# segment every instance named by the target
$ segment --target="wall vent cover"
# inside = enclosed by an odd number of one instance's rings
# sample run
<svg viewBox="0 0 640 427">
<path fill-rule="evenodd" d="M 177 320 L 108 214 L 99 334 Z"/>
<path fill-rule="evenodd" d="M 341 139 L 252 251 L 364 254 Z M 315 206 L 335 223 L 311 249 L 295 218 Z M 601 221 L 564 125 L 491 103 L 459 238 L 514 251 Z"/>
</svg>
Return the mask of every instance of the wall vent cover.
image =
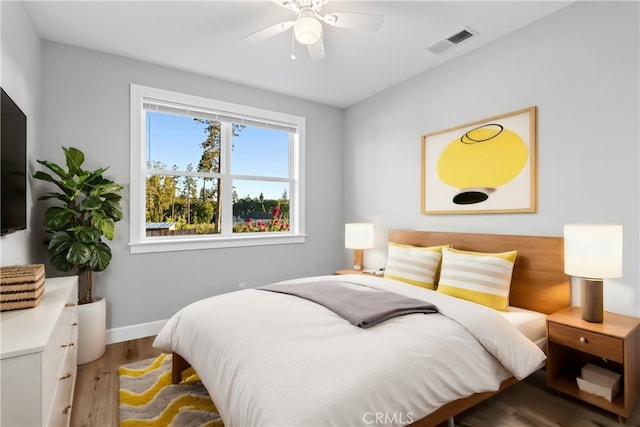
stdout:
<svg viewBox="0 0 640 427">
<path fill-rule="evenodd" d="M 433 44 L 426 49 L 433 53 L 440 54 L 446 50 L 451 48 L 472 37 L 473 37 L 479 34 L 472 29 L 467 27 L 462 30 L 439 41 Z"/>
</svg>

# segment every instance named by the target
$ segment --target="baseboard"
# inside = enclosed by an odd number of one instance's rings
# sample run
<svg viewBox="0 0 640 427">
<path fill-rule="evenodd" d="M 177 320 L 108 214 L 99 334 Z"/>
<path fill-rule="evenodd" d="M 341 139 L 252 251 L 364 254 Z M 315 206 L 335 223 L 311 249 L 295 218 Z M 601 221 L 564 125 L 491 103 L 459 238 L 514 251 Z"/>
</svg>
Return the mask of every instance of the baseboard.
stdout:
<svg viewBox="0 0 640 427">
<path fill-rule="evenodd" d="M 167 321 L 166 319 L 157 321 L 139 324 L 123 327 L 110 329 L 106 331 L 106 345 L 110 344 L 120 342 L 156 335 L 161 329 Z"/>
</svg>

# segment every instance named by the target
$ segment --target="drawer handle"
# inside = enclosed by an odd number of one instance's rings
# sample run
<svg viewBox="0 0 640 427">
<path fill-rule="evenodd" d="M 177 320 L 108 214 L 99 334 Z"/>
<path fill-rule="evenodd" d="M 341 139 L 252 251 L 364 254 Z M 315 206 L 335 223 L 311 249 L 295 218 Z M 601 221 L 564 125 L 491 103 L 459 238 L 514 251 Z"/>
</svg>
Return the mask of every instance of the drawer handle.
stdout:
<svg viewBox="0 0 640 427">
<path fill-rule="evenodd" d="M 72 406 L 73 405 L 68 405 L 63 409 L 62 413 L 63 415 L 67 415 L 69 412 Z"/>
<path fill-rule="evenodd" d="M 64 380 L 72 377 L 72 374 L 67 374 L 59 378 L 59 380 Z"/>
<path fill-rule="evenodd" d="M 586 344 L 588 341 L 586 337 L 580 337 L 579 340 L 581 343 Z"/>
<path fill-rule="evenodd" d="M 63 344 L 60 346 L 64 348 L 66 347 L 70 347 L 76 345 L 73 343 L 69 343 L 67 344 Z"/>
<path fill-rule="evenodd" d="M 74 303 L 67 303 L 66 302 L 65 307 L 73 307 L 77 305 Z"/>
</svg>

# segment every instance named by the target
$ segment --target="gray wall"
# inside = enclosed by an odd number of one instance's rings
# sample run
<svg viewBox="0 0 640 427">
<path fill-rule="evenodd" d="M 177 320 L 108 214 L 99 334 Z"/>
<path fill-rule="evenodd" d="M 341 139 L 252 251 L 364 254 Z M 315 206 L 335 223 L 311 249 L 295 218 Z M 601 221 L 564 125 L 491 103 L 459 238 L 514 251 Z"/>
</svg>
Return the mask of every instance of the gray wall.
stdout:
<svg viewBox="0 0 640 427">
<path fill-rule="evenodd" d="M 487 46 L 416 77 L 348 108 L 345 113 L 345 198 L 346 220 L 372 220 L 377 226 L 377 249 L 366 252 L 366 265 L 373 267 L 384 265 L 386 230 L 390 228 L 561 236 L 564 223 L 615 223 L 624 225 L 624 243 L 623 278 L 605 280 L 605 310 L 640 315 L 639 234 L 639 125 L 639 62 L 639 2 L 585 2 L 581 1 Z M 420 147 L 422 135 L 535 105 L 538 106 L 538 212 L 529 214 L 425 215 L 420 214 Z M 579 286 L 574 278 L 572 297 L 579 304 Z"/>
<path fill-rule="evenodd" d="M 0 85 L 24 112 L 27 117 L 27 150 L 28 162 L 31 166 L 34 162 L 34 153 L 40 137 L 39 124 L 42 115 L 40 105 L 42 85 L 41 58 L 42 43 L 22 2 L 0 2 L 1 24 L 1 36 Z M 27 230 L 0 237 L 0 266 L 29 264 L 36 261 L 38 254 L 42 252 L 42 245 L 37 242 L 35 230 L 34 218 L 30 213 L 37 197 L 28 180 L 27 196 L 28 214 L 28 225 Z"/>
<path fill-rule="evenodd" d="M 124 198 L 125 219 L 115 225 L 117 237 L 112 244 L 113 260 L 108 270 L 94 275 L 97 282 L 96 294 L 107 298 L 108 310 L 107 328 L 115 328 L 166 319 L 187 303 L 209 296 L 238 289 L 239 282 L 245 282 L 248 287 L 305 275 L 330 274 L 341 266 L 342 188 L 342 111 L 335 108 L 167 68 L 47 41 L 43 43 L 44 56 L 43 136 L 38 143 L 37 157 L 63 162 L 62 146 L 75 146 L 86 152 L 88 169 L 109 166 L 108 176 L 125 186 Z M 305 244 L 266 246 L 131 255 L 128 248 L 129 228 L 129 83 L 134 83 L 277 111 L 306 117 L 306 229 L 308 236 Z"/>
</svg>

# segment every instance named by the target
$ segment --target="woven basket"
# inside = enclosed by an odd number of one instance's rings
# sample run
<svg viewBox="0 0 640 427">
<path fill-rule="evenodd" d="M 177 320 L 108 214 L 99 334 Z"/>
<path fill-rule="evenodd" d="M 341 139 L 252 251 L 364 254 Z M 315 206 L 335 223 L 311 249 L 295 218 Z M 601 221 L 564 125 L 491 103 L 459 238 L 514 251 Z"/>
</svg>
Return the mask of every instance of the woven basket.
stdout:
<svg viewBox="0 0 640 427">
<path fill-rule="evenodd" d="M 30 265 L 0 267 L 0 311 L 15 310 L 19 309 L 32 308 L 36 306 L 44 293 L 45 273 L 45 269 L 43 264 L 32 264 Z"/>
</svg>

